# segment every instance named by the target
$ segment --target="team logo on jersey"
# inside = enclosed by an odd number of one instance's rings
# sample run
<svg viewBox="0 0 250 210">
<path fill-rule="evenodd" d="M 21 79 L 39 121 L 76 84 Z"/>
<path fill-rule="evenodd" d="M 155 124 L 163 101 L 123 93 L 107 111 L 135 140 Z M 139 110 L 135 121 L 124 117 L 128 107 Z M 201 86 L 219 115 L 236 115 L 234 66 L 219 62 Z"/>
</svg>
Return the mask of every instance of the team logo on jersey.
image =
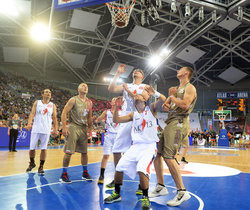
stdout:
<svg viewBox="0 0 250 210">
<path fill-rule="evenodd" d="M 153 126 L 153 125 L 152 121 L 145 122 L 147 121 L 144 119 L 143 120 L 143 121 L 141 125 L 135 126 L 133 128 L 135 133 L 139 133 L 143 132 L 145 128 L 149 128 Z"/>
<path fill-rule="evenodd" d="M 140 86 L 139 89 L 143 90 L 144 89 L 143 86 Z"/>
<path fill-rule="evenodd" d="M 47 106 L 48 108 L 52 108 L 52 104 L 48 104 Z"/>
<path fill-rule="evenodd" d="M 179 90 L 178 93 L 184 93 L 184 88 L 183 88 Z"/>
<path fill-rule="evenodd" d="M 48 111 L 47 107 L 44 111 L 43 109 L 43 115 L 46 115 Z"/>
</svg>

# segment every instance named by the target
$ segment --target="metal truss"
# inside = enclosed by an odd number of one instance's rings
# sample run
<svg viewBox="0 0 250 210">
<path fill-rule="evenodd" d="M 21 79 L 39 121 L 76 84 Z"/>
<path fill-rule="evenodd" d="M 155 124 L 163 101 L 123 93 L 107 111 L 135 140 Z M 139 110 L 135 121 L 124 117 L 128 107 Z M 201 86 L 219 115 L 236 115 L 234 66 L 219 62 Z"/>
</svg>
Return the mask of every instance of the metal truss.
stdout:
<svg viewBox="0 0 250 210">
<path fill-rule="evenodd" d="M 194 83 L 196 81 L 207 72 L 217 63 L 221 60 L 227 55 L 232 51 L 230 50 L 234 50 L 237 48 L 246 41 L 250 39 L 250 33 L 249 35 L 250 29 L 246 29 L 243 33 L 239 35 L 235 38 L 232 41 L 232 43 L 237 43 L 230 48 L 231 42 L 228 43 L 208 61 L 199 69 L 197 73 L 198 73 L 197 78 L 194 79 Z"/>
<path fill-rule="evenodd" d="M 216 64 L 224 58 L 229 57 L 234 58 L 234 56 L 240 57 L 245 61 L 250 62 L 250 53 L 240 45 L 249 41 L 249 31 L 245 31 L 234 39 L 228 39 L 222 36 L 215 30 L 209 30 L 213 28 L 228 15 L 236 19 L 238 18 L 237 10 L 239 6 L 243 6 L 247 4 L 248 0 L 206 0 L 202 1 L 198 0 L 176 0 L 182 4 L 189 2 L 191 5 L 191 16 L 187 18 L 184 17 L 182 7 L 178 7 L 178 13 L 173 13 L 169 11 L 169 4 L 163 3 L 163 8 L 158 10 L 160 17 L 160 23 L 151 26 L 148 28 L 159 32 L 159 35 L 151 43 L 148 47 L 142 46 L 138 44 L 128 42 L 126 38 L 131 32 L 134 26 L 132 23 L 124 33 L 117 35 L 117 28 L 111 25 L 111 21 L 106 20 L 108 13 L 105 5 L 95 6 L 97 7 L 81 8 L 85 11 L 100 14 L 102 24 L 98 24 L 97 28 L 95 32 L 82 31 L 78 33 L 70 29 L 69 24 L 72 16 L 72 12 L 67 13 L 67 19 L 59 23 L 54 26 L 52 42 L 47 45 L 47 51 L 38 52 L 32 56 L 29 63 L 33 68 L 41 73 L 45 73 L 45 70 L 52 67 L 59 62 L 62 64 L 80 80 L 88 82 L 94 80 L 98 74 L 108 71 L 110 69 L 102 69 L 101 65 L 106 56 L 112 56 L 113 61 L 119 61 L 138 66 L 138 63 L 146 68 L 145 78 L 155 73 L 158 68 L 149 68 L 145 64 L 151 54 L 158 53 L 164 47 L 170 47 L 171 53 L 162 60 L 162 69 L 165 68 L 175 71 L 182 67 L 179 62 L 175 57 L 179 52 L 192 43 L 198 48 L 210 50 L 215 44 L 221 48 L 214 56 L 210 57 L 206 54 L 193 65 L 195 72 L 195 76 L 193 82 L 198 82 L 208 86 L 214 81 L 205 75 Z M 62 56 L 63 51 L 67 50 L 67 42 L 73 45 L 79 45 L 84 47 L 75 51 L 79 53 L 89 52 L 91 48 L 100 48 L 100 53 L 97 58 L 91 58 L 86 61 L 80 73 L 69 64 Z M 21 31 L 7 26 L 7 29 L 0 26 L 0 37 L 11 36 L 15 36 L 26 37 L 27 35 Z M 141 13 L 138 3 L 132 12 L 131 19 L 135 24 L 140 25 L 138 17 Z M 203 6 L 205 11 L 205 18 L 203 22 L 197 22 L 198 9 Z M 248 11 L 244 10 L 242 22 L 250 23 L 250 16 Z M 176 76 L 164 76 L 164 71 L 159 71 L 161 82 L 165 85 L 165 80 Z M 166 27 L 170 25 L 173 29 L 167 37 L 162 36 Z M 56 58 L 56 62 L 47 63 L 47 58 L 49 52 Z M 209 44 L 198 45 L 194 41 L 200 38 L 205 39 Z M 42 54 L 45 57 L 41 65 L 33 60 Z M 47 12 L 51 9 L 51 5 L 37 14 L 32 18 L 35 18 Z M 11 19 L 14 22 L 24 31 L 28 31 L 21 23 Z M 216 22 L 212 19 L 211 14 L 215 9 L 217 12 Z M 109 32 L 105 33 L 101 30 L 109 26 Z M 94 69 L 88 69 L 87 67 L 91 62 Z M 197 69 L 199 63 L 205 62 L 202 66 Z M 65 31 L 58 30 L 65 25 Z M 92 62 L 96 62 L 94 66 Z"/>
</svg>

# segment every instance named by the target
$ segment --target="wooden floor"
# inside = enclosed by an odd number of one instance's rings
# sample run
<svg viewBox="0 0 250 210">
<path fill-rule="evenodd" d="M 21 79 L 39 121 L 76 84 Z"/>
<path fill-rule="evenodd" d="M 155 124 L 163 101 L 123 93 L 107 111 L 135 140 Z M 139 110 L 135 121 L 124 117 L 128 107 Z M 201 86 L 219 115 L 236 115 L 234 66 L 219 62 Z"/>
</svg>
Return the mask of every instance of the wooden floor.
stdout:
<svg viewBox="0 0 250 210">
<path fill-rule="evenodd" d="M 250 173 L 250 149 L 242 150 L 235 149 L 225 150 L 214 148 L 207 149 L 203 148 L 190 147 L 188 157 L 187 155 L 187 160 L 191 162 L 212 164 L 225 166 L 234 168 L 239 170 L 243 172 Z M 17 152 L 0 151 L 0 176 L 4 176 L 16 174 L 24 173 L 28 165 L 29 160 L 28 156 L 29 150 L 16 149 L 19 151 Z M 53 169 L 62 167 L 62 161 L 64 153 L 62 149 L 48 149 L 47 158 L 45 165 L 45 169 Z M 89 163 L 100 162 L 102 157 L 102 147 L 89 147 L 88 155 L 89 159 Z M 75 153 L 72 157 L 70 164 L 70 166 L 80 165 L 80 154 Z M 39 158 L 40 152 L 38 149 L 36 156 L 36 161 L 37 167 L 33 170 L 36 170 L 39 164 Z M 112 158 L 109 159 L 112 161 Z"/>
</svg>

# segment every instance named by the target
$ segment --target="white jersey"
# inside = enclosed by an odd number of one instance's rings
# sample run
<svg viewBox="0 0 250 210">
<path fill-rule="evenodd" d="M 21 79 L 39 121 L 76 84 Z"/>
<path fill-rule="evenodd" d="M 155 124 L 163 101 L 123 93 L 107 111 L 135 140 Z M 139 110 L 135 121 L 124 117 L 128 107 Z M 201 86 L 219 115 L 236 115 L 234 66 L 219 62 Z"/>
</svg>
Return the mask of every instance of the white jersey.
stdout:
<svg viewBox="0 0 250 210">
<path fill-rule="evenodd" d="M 43 104 L 41 100 L 38 100 L 34 121 L 32 128 L 32 133 L 50 134 L 52 125 L 53 103 L 51 102 L 50 102 L 47 104 Z"/>
<path fill-rule="evenodd" d="M 131 112 L 132 112 L 136 111 L 133 99 L 128 93 L 128 92 L 124 90 L 123 93 L 123 100 L 124 102 L 122 106 L 122 115 L 125 115 Z M 146 85 L 147 84 L 142 84 L 138 85 L 131 83 L 129 84 L 127 84 L 128 89 L 134 93 L 135 94 L 142 94 L 143 91 Z"/>
<path fill-rule="evenodd" d="M 113 120 L 113 113 L 109 110 L 107 110 L 107 117 L 105 123 L 106 132 L 109 133 L 117 133 L 118 128 L 119 124 L 118 123 L 114 123 Z"/>
<path fill-rule="evenodd" d="M 141 113 L 140 113 L 137 111 L 134 112 L 133 118 L 132 129 L 131 133 L 133 144 L 140 143 L 148 144 L 150 143 L 159 142 L 158 133 L 158 129 L 157 120 L 150 110 L 149 106 L 146 106 L 145 110 Z"/>
</svg>

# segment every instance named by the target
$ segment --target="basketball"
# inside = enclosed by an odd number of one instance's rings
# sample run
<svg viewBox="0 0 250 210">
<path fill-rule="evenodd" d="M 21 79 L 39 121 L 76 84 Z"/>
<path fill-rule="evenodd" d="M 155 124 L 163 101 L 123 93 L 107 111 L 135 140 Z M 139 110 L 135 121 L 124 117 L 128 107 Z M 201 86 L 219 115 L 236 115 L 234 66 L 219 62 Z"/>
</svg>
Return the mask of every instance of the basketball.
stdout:
<svg viewBox="0 0 250 210">
<path fill-rule="evenodd" d="M 128 15 L 124 12 L 123 11 L 119 11 L 116 15 L 115 13 L 114 20 L 115 24 L 120 28 L 122 28 L 126 26 L 129 20 L 127 19 L 129 19 Z"/>
</svg>

